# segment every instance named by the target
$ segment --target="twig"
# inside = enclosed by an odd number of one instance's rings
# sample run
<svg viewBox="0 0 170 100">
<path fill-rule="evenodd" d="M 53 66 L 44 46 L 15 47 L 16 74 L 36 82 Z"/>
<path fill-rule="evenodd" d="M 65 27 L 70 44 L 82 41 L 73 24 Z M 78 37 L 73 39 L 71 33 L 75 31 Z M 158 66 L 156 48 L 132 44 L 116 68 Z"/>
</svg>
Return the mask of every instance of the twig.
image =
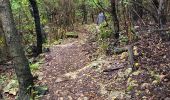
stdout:
<svg viewBox="0 0 170 100">
<path fill-rule="evenodd" d="M 117 67 L 110 69 L 106 69 L 102 71 L 104 72 L 110 72 L 124 68 L 126 66 L 121 66 L 123 67 Z"/>
<path fill-rule="evenodd" d="M 151 33 L 163 31 L 170 31 L 170 28 L 165 28 L 167 29 L 156 29 L 150 30 L 138 31 L 140 33 L 145 33 L 143 32 L 150 33 Z"/>
</svg>

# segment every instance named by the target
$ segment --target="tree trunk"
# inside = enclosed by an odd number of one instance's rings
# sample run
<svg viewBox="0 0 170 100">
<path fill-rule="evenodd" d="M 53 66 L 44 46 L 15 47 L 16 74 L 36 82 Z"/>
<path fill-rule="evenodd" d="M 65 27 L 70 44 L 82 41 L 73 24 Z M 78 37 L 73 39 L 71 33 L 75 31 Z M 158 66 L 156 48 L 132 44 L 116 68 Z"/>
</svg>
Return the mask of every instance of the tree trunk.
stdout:
<svg viewBox="0 0 170 100">
<path fill-rule="evenodd" d="M 159 6 L 157 10 L 158 14 L 159 26 L 162 30 L 163 26 L 164 25 L 166 24 L 166 15 L 164 14 L 165 6 L 165 0 L 159 0 Z"/>
<path fill-rule="evenodd" d="M 87 14 L 88 14 L 85 2 L 85 0 L 84 0 L 82 6 L 83 15 L 83 19 L 82 24 L 87 24 Z"/>
<path fill-rule="evenodd" d="M 8 54 L 7 43 L 6 45 L 5 35 L 3 31 L 2 22 L 0 18 L 0 63 L 4 63 L 7 59 L 9 55 Z"/>
<path fill-rule="evenodd" d="M 112 11 L 111 9 L 112 19 L 114 23 L 114 28 L 115 36 L 114 36 L 117 40 L 119 37 L 119 30 L 120 32 L 119 26 L 119 22 L 117 17 L 116 6 L 116 0 L 110 0 L 111 6 Z"/>
<path fill-rule="evenodd" d="M 37 48 L 35 49 L 37 49 L 35 57 L 36 56 L 37 56 L 42 53 L 42 42 L 43 44 L 41 29 L 40 19 L 39 12 L 36 0 L 29 0 L 30 4 L 32 7 L 33 12 L 32 10 L 33 13 L 35 25 L 37 37 Z"/>
<path fill-rule="evenodd" d="M 9 0 L 0 0 L 0 16 L 2 20 L 2 24 L 5 35 L 6 41 L 9 48 L 10 54 L 13 59 L 13 61 L 15 72 L 16 73 L 19 84 L 19 89 L 18 100 L 30 100 L 29 97 L 29 87 L 33 85 L 33 77 L 30 70 L 28 61 L 24 53 L 23 47 L 22 47 L 21 43 L 21 39 L 19 35 L 15 26 L 14 21 L 10 4 Z"/>
<path fill-rule="evenodd" d="M 141 0 L 133 0 L 132 8 L 133 6 L 132 13 L 133 19 L 134 21 L 138 21 L 139 18 L 142 18 L 143 14 L 143 8 L 141 7 L 143 5 L 143 1 Z M 138 5 L 135 4 L 138 3 Z M 141 6 L 139 6 L 140 4 Z"/>
<path fill-rule="evenodd" d="M 159 5 L 159 4 L 158 0 L 153 0 L 153 3 L 156 9 L 158 9 Z"/>
<path fill-rule="evenodd" d="M 167 2 L 167 0 L 158 0 L 160 1 L 156 0 L 153 0 L 153 3 L 157 11 L 157 16 L 158 16 L 157 20 L 159 21 L 155 22 L 159 24 L 159 27 L 162 27 L 162 25 L 165 25 L 167 21 L 165 11 L 166 7 L 165 6 Z"/>
<path fill-rule="evenodd" d="M 94 12 L 92 10 L 91 14 L 91 18 L 93 23 L 95 22 L 94 16 Z"/>
</svg>

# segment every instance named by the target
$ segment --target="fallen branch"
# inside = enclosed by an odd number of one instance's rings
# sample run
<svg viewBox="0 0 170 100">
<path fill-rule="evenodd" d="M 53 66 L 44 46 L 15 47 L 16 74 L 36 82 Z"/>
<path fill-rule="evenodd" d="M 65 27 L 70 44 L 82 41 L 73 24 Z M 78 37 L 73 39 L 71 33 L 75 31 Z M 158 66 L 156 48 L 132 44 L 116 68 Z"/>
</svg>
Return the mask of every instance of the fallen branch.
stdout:
<svg viewBox="0 0 170 100">
<path fill-rule="evenodd" d="M 117 67 L 110 69 L 106 69 L 102 71 L 104 72 L 110 72 L 124 68 L 126 66 L 121 66 L 123 67 Z"/>
<path fill-rule="evenodd" d="M 137 42 L 136 42 L 132 44 L 121 48 L 116 47 L 114 48 L 114 52 L 115 54 L 119 54 L 123 52 L 128 52 L 128 55 L 129 67 L 133 69 L 134 70 L 135 70 L 134 65 L 134 59 L 133 46 L 139 43 Z M 103 72 L 110 72 L 124 68 L 126 66 L 121 66 L 123 67 L 119 67 L 108 69 L 103 70 Z"/>
<path fill-rule="evenodd" d="M 129 67 L 133 68 L 134 62 L 134 58 L 133 47 L 136 43 L 132 44 L 121 48 L 115 48 L 122 51 L 120 52 L 124 52 L 127 51 L 128 53 L 128 55 Z"/>
<path fill-rule="evenodd" d="M 165 28 L 167 29 L 158 29 L 148 30 L 140 31 L 137 33 L 151 33 L 164 31 L 170 31 L 170 28 Z"/>
</svg>

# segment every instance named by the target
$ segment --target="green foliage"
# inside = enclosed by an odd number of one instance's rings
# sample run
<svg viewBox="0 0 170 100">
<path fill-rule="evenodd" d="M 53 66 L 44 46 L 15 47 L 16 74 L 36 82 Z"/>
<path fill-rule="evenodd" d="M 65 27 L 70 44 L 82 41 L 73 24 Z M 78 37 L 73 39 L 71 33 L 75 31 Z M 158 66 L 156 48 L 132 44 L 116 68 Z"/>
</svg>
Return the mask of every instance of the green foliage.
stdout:
<svg viewBox="0 0 170 100">
<path fill-rule="evenodd" d="M 4 85 L 6 80 L 7 80 L 7 77 L 4 75 L 0 75 L 0 86 L 3 86 Z"/>
<path fill-rule="evenodd" d="M 100 28 L 100 38 L 102 39 L 106 39 L 110 37 L 112 32 L 112 31 L 109 27 L 105 27 L 106 25 L 106 23 L 102 23 L 104 24 L 101 24 L 99 30 Z"/>
<path fill-rule="evenodd" d="M 31 99 L 29 100 L 40 100 L 40 98 L 44 95 L 46 95 L 44 94 L 48 91 L 48 87 L 46 86 L 39 86 L 35 85 L 33 88 L 31 87 L 30 86 L 31 90 Z"/>
<path fill-rule="evenodd" d="M 70 38 L 68 37 L 73 38 L 78 38 L 78 33 L 76 32 L 66 32 L 65 35 L 66 33 L 66 37 L 67 37 Z"/>
<path fill-rule="evenodd" d="M 106 54 L 106 52 L 109 46 L 109 43 L 106 41 L 101 40 L 99 43 L 99 47 L 98 52 L 102 54 Z"/>
<path fill-rule="evenodd" d="M 120 35 L 120 40 L 119 40 L 121 44 L 126 45 L 129 41 L 127 36 Z"/>
<path fill-rule="evenodd" d="M 23 34 L 23 39 L 25 44 L 28 44 L 35 43 L 36 39 L 36 37 L 32 34 L 31 34 L 25 33 L 27 34 Z"/>
<path fill-rule="evenodd" d="M 52 41 L 51 46 L 53 45 L 57 45 L 62 43 L 63 40 L 61 39 L 57 39 L 59 40 Z"/>
<path fill-rule="evenodd" d="M 41 62 L 35 62 L 37 63 L 30 64 L 30 67 L 31 71 L 35 71 L 39 69 L 40 63 Z"/>
<path fill-rule="evenodd" d="M 35 40 L 35 36 L 31 35 L 34 34 L 35 29 L 33 17 L 30 12 L 30 7 L 29 0 L 11 0 L 11 4 L 12 10 L 14 17 L 17 29 L 18 29 L 20 33 L 21 32 L 22 35 L 23 33 L 23 39 L 26 44 L 29 44 L 34 42 Z M 44 6 L 44 4 L 45 6 L 44 1 L 40 0 L 36 0 L 37 2 L 40 15 L 41 20 L 41 24 L 46 24 L 47 22 L 47 16 L 46 11 Z"/>
<path fill-rule="evenodd" d="M 138 86 L 138 84 L 136 80 L 132 80 L 130 81 L 129 81 L 127 89 L 128 92 L 133 90 L 134 88 Z"/>
<path fill-rule="evenodd" d="M 1 35 L 0 38 L 0 47 L 4 45 L 4 39 Z"/>
</svg>

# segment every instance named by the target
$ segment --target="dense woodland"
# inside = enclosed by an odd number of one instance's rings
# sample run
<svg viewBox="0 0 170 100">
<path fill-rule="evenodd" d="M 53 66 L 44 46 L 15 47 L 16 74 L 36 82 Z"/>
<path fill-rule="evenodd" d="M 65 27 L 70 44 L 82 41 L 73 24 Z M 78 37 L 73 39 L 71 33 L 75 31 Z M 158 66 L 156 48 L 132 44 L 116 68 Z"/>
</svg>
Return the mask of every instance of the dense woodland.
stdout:
<svg viewBox="0 0 170 100">
<path fill-rule="evenodd" d="M 0 0 L 0 100 L 73 100 L 170 100 L 170 0 Z M 103 17 L 103 21 L 99 19 Z"/>
</svg>

